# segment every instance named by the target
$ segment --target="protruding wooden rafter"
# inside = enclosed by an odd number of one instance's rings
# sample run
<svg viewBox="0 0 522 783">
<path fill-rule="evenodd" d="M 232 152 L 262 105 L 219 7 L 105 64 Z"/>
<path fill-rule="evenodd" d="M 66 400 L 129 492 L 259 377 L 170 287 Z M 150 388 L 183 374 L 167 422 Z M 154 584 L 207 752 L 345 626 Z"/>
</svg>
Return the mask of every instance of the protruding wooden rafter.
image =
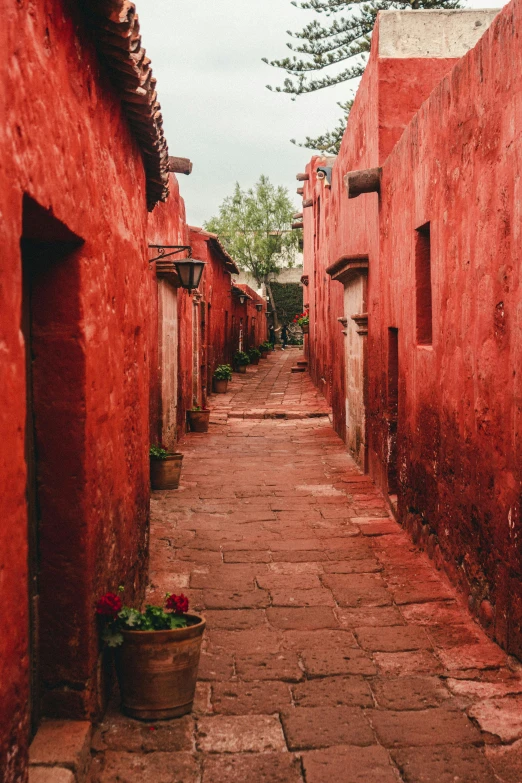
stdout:
<svg viewBox="0 0 522 783">
<path fill-rule="evenodd" d="M 313 207 L 314 201 L 314 200 L 310 198 L 310 199 L 303 200 L 302 204 L 303 208 Z"/>
<path fill-rule="evenodd" d="M 183 174 L 187 175 L 191 174 L 193 165 L 190 159 L 186 158 L 169 156 L 168 159 L 168 168 L 169 172 Z"/>
<path fill-rule="evenodd" d="M 309 174 L 307 173 L 298 173 L 296 176 L 297 181 L 308 181 L 309 179 Z"/>
<path fill-rule="evenodd" d="M 353 171 L 347 173 L 344 177 L 344 182 L 346 187 L 348 198 L 354 198 L 364 193 L 376 192 L 380 193 L 380 185 L 382 170 L 381 166 L 375 168 Z"/>
</svg>

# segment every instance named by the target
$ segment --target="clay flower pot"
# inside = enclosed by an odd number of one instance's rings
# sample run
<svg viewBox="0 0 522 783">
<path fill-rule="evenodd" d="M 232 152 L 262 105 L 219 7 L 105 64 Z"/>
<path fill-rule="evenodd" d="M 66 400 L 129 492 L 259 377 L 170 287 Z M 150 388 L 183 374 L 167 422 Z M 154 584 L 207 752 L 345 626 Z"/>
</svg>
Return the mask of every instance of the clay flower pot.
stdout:
<svg viewBox="0 0 522 783">
<path fill-rule="evenodd" d="M 236 368 L 236 372 L 238 372 L 244 374 L 246 373 L 246 365 L 237 365 Z"/>
<path fill-rule="evenodd" d="M 250 359 L 250 363 L 253 365 L 258 365 L 260 357 L 259 357 L 255 356 L 257 357 L 253 357 Z"/>
<path fill-rule="evenodd" d="M 309 332 L 309 324 L 302 324 L 301 327 L 303 334 L 308 334 Z"/>
<path fill-rule="evenodd" d="M 191 711 L 194 697 L 202 638 L 206 622 L 204 618 L 194 614 L 186 614 L 188 626 L 184 628 L 156 631 L 122 631 L 124 642 L 114 651 L 123 711 L 132 717 L 145 720 L 156 720 L 178 717 Z"/>
<path fill-rule="evenodd" d="M 268 355 L 268 351 L 261 351 L 261 358 L 263 359 L 267 359 Z"/>
<path fill-rule="evenodd" d="M 150 467 L 151 489 L 158 490 L 177 489 L 179 485 L 183 456 L 181 453 L 169 454 L 165 459 L 160 459 L 151 457 L 150 462 Z"/>
<path fill-rule="evenodd" d="M 203 433 L 208 432 L 210 412 L 209 410 L 190 410 L 187 412 L 190 431 Z"/>
<path fill-rule="evenodd" d="M 228 380 L 224 379 L 218 379 L 214 378 L 213 383 L 215 393 L 224 394 L 227 392 L 228 384 Z"/>
</svg>

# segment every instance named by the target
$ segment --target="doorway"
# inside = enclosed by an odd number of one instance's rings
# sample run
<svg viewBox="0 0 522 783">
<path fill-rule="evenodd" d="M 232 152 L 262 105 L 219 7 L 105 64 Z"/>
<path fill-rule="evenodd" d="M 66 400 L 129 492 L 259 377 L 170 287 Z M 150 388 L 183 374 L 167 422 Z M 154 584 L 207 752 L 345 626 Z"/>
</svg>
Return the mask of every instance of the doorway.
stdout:
<svg viewBox="0 0 522 783">
<path fill-rule="evenodd" d="M 61 593 L 72 590 L 63 561 L 63 546 L 66 541 L 75 549 L 67 530 L 69 508 L 78 520 L 78 498 L 68 494 L 71 470 L 78 480 L 74 459 L 70 460 L 70 448 L 81 454 L 83 433 L 78 430 L 79 408 L 83 411 L 84 368 L 83 355 L 77 352 L 80 314 L 79 301 L 78 247 L 84 241 L 33 200 L 25 195 L 23 200 L 21 250 L 22 277 L 21 329 L 25 347 L 26 399 L 25 454 L 27 476 L 26 493 L 28 528 L 28 568 L 30 695 L 31 734 L 35 734 L 42 715 L 45 691 L 63 678 L 63 668 L 68 662 L 59 654 L 68 644 L 56 591 L 59 584 Z"/>
</svg>

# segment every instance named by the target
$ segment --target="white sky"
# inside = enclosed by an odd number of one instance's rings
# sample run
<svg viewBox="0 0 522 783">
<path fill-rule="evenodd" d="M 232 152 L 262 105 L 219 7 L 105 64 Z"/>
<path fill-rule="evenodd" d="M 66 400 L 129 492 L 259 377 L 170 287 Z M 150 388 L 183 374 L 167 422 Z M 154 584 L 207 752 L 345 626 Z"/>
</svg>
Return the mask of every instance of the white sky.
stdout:
<svg viewBox="0 0 522 783">
<path fill-rule="evenodd" d="M 181 192 L 185 200 L 189 222 L 198 226 L 215 213 L 224 197 L 231 194 L 236 180 L 244 187 L 252 186 L 262 173 L 268 175 L 273 183 L 287 186 L 297 208 L 302 204 L 296 193 L 296 173 L 303 170 L 313 152 L 293 146 L 288 139 L 303 140 L 306 135 L 314 136 L 335 126 L 341 110 L 335 103 L 351 96 L 350 84 L 344 84 L 291 100 L 290 96 L 267 91 L 265 84 L 282 84 L 285 72 L 262 63 L 261 57 L 272 59 L 286 57 L 287 30 L 299 30 L 311 19 L 326 20 L 324 16 L 296 8 L 287 0 L 135 0 L 140 18 L 143 43 L 152 61 L 170 154 L 189 158 L 194 162 L 191 176 L 179 175 Z M 501 7 L 501 0 L 468 0 L 467 7 Z"/>
</svg>

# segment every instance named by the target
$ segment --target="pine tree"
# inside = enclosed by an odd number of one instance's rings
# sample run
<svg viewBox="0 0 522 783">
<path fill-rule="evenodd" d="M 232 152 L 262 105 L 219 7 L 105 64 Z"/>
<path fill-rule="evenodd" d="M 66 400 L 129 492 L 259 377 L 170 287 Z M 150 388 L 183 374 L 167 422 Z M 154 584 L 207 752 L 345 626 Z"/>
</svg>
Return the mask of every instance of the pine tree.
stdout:
<svg viewBox="0 0 522 783">
<path fill-rule="evenodd" d="M 267 86 L 270 90 L 290 94 L 294 101 L 298 95 L 309 93 L 358 78 L 364 71 L 370 48 L 372 32 L 379 10 L 454 9 L 460 7 L 460 0 L 413 0 L 404 2 L 379 0 L 307 0 L 299 3 L 293 0 L 292 4 L 302 9 L 315 11 L 328 17 L 342 13 L 347 14 L 323 24 L 316 20 L 307 25 L 299 32 L 286 31 L 294 41 L 287 44 L 293 55 L 279 60 L 262 59 L 268 64 L 285 70 L 288 75 L 281 86 Z M 339 149 L 348 114 L 353 100 L 344 103 L 337 104 L 344 110 L 344 115 L 334 129 L 316 138 L 307 137 L 300 146 L 335 155 Z M 319 77 L 311 75 L 321 71 L 325 73 Z"/>
</svg>

